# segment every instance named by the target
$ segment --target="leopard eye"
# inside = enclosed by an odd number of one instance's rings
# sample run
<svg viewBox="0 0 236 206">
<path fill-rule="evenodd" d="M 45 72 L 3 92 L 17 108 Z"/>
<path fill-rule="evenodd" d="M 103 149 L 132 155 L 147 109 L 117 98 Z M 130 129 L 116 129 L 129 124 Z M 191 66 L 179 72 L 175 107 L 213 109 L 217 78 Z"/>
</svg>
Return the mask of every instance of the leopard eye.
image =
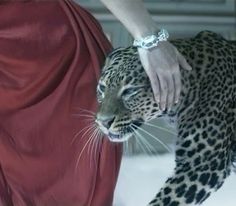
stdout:
<svg viewBox="0 0 236 206">
<path fill-rule="evenodd" d="M 123 90 L 122 94 L 122 98 L 126 100 L 133 96 L 139 92 L 138 88 L 134 88 L 136 87 L 132 88 L 127 88 Z"/>
<path fill-rule="evenodd" d="M 104 91 L 105 93 L 106 86 L 100 83 L 99 83 L 97 87 L 97 99 L 99 103 L 101 103 L 105 96 Z"/>
<path fill-rule="evenodd" d="M 121 96 L 124 100 L 127 100 L 131 97 L 135 95 L 140 92 L 148 86 L 146 85 L 142 85 L 138 86 L 135 86 L 126 88 L 122 91 Z"/>
<path fill-rule="evenodd" d="M 101 93 L 104 93 L 106 88 L 106 86 L 100 83 L 99 83 L 97 87 L 97 91 Z"/>
</svg>

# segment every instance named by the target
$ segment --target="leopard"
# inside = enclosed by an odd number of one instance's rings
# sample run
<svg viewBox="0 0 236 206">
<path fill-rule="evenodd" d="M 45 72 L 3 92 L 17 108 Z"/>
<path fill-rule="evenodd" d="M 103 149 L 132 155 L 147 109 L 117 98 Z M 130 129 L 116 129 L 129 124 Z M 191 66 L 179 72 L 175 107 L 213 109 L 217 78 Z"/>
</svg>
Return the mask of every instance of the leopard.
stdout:
<svg viewBox="0 0 236 206">
<path fill-rule="evenodd" d="M 179 101 L 170 111 L 164 111 L 160 109 L 160 105 L 155 100 L 149 79 L 144 69 L 140 60 L 137 48 L 133 46 L 117 48 L 112 51 L 106 58 L 97 87 L 97 98 L 99 106 L 96 114 L 95 121 L 100 129 L 111 142 L 120 143 L 128 141 L 134 134 L 144 123 L 163 116 L 176 117 L 176 122 L 177 138 L 175 144 L 175 165 L 173 173 L 165 182 L 159 191 L 149 203 L 147 201 L 147 206 L 169 206 L 200 205 L 214 192 L 221 188 L 226 178 L 235 170 L 236 152 L 236 42 L 227 40 L 219 34 L 211 31 L 202 31 L 193 37 L 169 40 L 185 58 L 188 63 L 193 69 L 190 71 L 180 68 L 182 86 Z"/>
</svg>

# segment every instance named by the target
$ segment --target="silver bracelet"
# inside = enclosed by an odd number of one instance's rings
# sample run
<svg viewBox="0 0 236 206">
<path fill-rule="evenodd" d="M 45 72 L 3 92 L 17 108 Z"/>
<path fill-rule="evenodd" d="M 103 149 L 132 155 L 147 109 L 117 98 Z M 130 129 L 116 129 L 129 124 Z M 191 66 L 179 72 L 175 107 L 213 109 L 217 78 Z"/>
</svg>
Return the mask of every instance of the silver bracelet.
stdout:
<svg viewBox="0 0 236 206">
<path fill-rule="evenodd" d="M 151 49 L 157 46 L 160 41 L 167 41 L 167 40 L 169 36 L 168 32 L 164 29 L 161 29 L 156 36 L 156 34 L 155 34 L 147 36 L 143 38 L 137 39 L 134 40 L 133 45 L 133 46 L 146 49 Z"/>
</svg>

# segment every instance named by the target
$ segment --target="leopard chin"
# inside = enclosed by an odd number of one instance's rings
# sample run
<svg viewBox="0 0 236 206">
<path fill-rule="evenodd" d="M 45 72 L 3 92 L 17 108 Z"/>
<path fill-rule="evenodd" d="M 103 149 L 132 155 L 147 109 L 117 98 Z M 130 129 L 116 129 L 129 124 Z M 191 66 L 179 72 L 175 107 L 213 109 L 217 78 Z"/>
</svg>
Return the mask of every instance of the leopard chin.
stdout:
<svg viewBox="0 0 236 206">
<path fill-rule="evenodd" d="M 124 135 L 118 134 L 109 133 L 108 135 L 108 139 L 112 142 L 114 142 L 119 143 L 128 141 L 133 135 L 133 133 L 128 133 Z"/>
</svg>

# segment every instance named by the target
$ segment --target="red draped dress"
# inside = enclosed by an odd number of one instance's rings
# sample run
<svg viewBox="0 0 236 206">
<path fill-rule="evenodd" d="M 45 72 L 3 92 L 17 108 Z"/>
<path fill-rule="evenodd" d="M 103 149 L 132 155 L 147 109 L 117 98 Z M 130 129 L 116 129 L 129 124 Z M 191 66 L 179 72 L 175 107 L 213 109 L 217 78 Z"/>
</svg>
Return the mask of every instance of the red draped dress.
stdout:
<svg viewBox="0 0 236 206">
<path fill-rule="evenodd" d="M 100 148 L 94 149 L 98 144 L 86 144 L 93 133 L 92 130 L 86 133 L 86 128 L 91 122 L 85 117 L 89 114 L 85 110 L 95 112 L 97 107 L 96 98 L 96 86 L 102 64 L 106 54 L 111 48 L 98 23 L 90 14 L 70 0 L 51 1 L 28 0 L 2 1 L 0 3 L 0 206 L 111 206 L 121 158 L 121 149 L 120 145 L 110 143 L 105 138 L 100 140 Z"/>
</svg>

